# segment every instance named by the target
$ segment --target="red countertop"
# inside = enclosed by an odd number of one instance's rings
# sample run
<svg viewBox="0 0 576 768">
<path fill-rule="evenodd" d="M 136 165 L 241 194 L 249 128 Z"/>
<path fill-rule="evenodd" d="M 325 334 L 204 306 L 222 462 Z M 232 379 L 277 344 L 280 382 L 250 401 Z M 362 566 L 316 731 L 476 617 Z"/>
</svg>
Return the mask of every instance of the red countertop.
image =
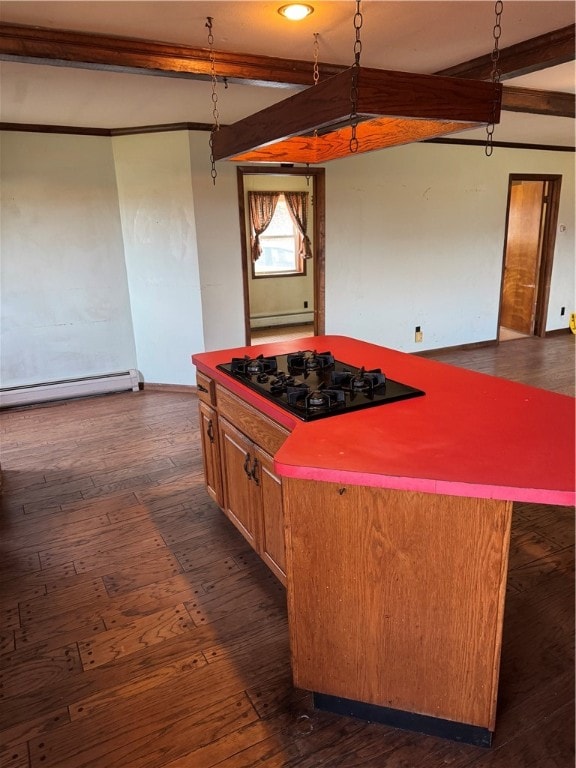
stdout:
<svg viewBox="0 0 576 768">
<path fill-rule="evenodd" d="M 325 336 L 196 354 L 191 359 L 199 369 L 292 431 L 275 457 L 275 469 L 280 476 L 460 496 L 569 505 L 575 504 L 575 400 L 570 397 L 444 364 L 342 336 Z M 304 423 L 217 369 L 216 365 L 245 354 L 282 354 L 303 349 L 329 350 L 335 357 L 358 367 L 381 368 L 388 377 L 425 390 L 426 396 Z"/>
</svg>

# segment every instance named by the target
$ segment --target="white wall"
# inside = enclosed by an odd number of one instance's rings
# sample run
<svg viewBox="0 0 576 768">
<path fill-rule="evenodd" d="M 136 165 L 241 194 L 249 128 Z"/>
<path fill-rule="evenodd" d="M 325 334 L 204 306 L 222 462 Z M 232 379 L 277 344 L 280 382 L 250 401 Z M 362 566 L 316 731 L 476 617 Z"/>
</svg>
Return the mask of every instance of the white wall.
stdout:
<svg viewBox="0 0 576 768">
<path fill-rule="evenodd" d="M 115 137 L 113 143 L 129 286 L 138 363 L 144 382 L 180 384 L 195 384 L 195 371 L 190 360 L 190 354 L 204 349 L 198 259 L 188 133 L 184 131 Z"/>
<path fill-rule="evenodd" d="M 563 174 L 560 220 L 568 229 L 558 236 L 553 273 L 547 331 L 567 326 L 567 316 L 560 318 L 560 306 L 574 307 L 574 161 L 571 153 L 496 148 L 491 158 L 486 158 L 482 147 L 451 146 L 440 144 L 415 144 L 329 163 L 327 168 L 326 277 L 326 333 L 342 333 L 406 351 L 416 351 L 496 339 L 509 173 Z M 424 343 L 414 343 L 415 326 L 422 326 Z"/>
<path fill-rule="evenodd" d="M 220 161 L 216 186 L 211 181 L 207 133 L 162 133 L 120 138 L 4 132 L 1 141 L 2 203 L 2 359 L 2 386 L 13 386 L 138 367 L 148 382 L 194 383 L 190 354 L 199 350 L 236 347 L 244 344 L 242 271 L 236 166 Z M 557 236 L 547 330 L 567 327 L 569 314 L 574 310 L 574 154 L 561 152 L 496 149 L 492 158 L 485 158 L 482 148 L 428 144 L 403 147 L 329 163 L 326 168 L 327 210 L 326 235 L 326 332 L 342 333 L 410 351 L 484 341 L 496 337 L 508 180 L 510 172 L 563 175 L 559 223 L 567 228 Z M 424 329 L 424 344 L 414 343 L 414 326 Z M 121 199 L 115 183 L 115 155 Z"/>
<path fill-rule="evenodd" d="M 218 162 L 216 184 L 212 183 L 209 156 L 209 134 L 205 132 L 191 132 L 189 137 L 192 168 L 192 177 L 201 288 L 205 349 L 210 350 L 245 346 L 245 336 L 242 278 L 242 268 L 236 166 L 228 162 Z"/>
<path fill-rule="evenodd" d="M 136 356 L 133 336 L 114 168 L 110 139 L 101 137 L 12 132 L 1 134 L 2 206 L 1 261 L 1 386 L 8 387 L 104 373 L 136 367 Z"/>
</svg>

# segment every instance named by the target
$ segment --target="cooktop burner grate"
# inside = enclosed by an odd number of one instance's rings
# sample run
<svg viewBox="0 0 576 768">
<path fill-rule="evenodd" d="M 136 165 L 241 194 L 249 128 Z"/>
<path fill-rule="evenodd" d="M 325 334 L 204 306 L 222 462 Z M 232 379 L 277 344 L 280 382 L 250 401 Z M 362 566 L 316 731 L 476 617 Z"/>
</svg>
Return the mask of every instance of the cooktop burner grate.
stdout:
<svg viewBox="0 0 576 768">
<path fill-rule="evenodd" d="M 234 358 L 228 363 L 217 365 L 218 369 L 304 421 L 308 421 L 424 395 L 424 391 L 389 378 L 379 369 L 369 369 L 358 367 L 336 360 L 330 352 L 317 353 L 314 349 L 283 355 Z"/>
</svg>

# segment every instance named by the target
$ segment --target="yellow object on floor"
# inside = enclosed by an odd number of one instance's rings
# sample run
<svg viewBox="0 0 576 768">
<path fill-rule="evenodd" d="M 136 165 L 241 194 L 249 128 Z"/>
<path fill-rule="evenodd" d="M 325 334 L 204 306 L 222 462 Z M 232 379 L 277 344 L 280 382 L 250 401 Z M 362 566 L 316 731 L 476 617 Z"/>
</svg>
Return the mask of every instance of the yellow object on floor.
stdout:
<svg viewBox="0 0 576 768">
<path fill-rule="evenodd" d="M 570 330 L 571 330 L 573 334 L 576 334 L 576 313 L 571 313 L 569 323 Z"/>
</svg>

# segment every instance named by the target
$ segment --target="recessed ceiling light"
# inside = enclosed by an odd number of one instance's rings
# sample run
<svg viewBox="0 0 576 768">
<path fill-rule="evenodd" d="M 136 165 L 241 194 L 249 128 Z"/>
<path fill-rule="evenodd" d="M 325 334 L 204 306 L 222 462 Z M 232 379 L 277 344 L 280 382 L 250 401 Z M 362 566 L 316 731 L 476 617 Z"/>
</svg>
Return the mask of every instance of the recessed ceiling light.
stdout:
<svg viewBox="0 0 576 768">
<path fill-rule="evenodd" d="M 307 4 L 293 3 L 281 7 L 278 9 L 278 13 L 290 20 L 296 21 L 304 19 L 314 11 L 313 7 Z"/>
</svg>

